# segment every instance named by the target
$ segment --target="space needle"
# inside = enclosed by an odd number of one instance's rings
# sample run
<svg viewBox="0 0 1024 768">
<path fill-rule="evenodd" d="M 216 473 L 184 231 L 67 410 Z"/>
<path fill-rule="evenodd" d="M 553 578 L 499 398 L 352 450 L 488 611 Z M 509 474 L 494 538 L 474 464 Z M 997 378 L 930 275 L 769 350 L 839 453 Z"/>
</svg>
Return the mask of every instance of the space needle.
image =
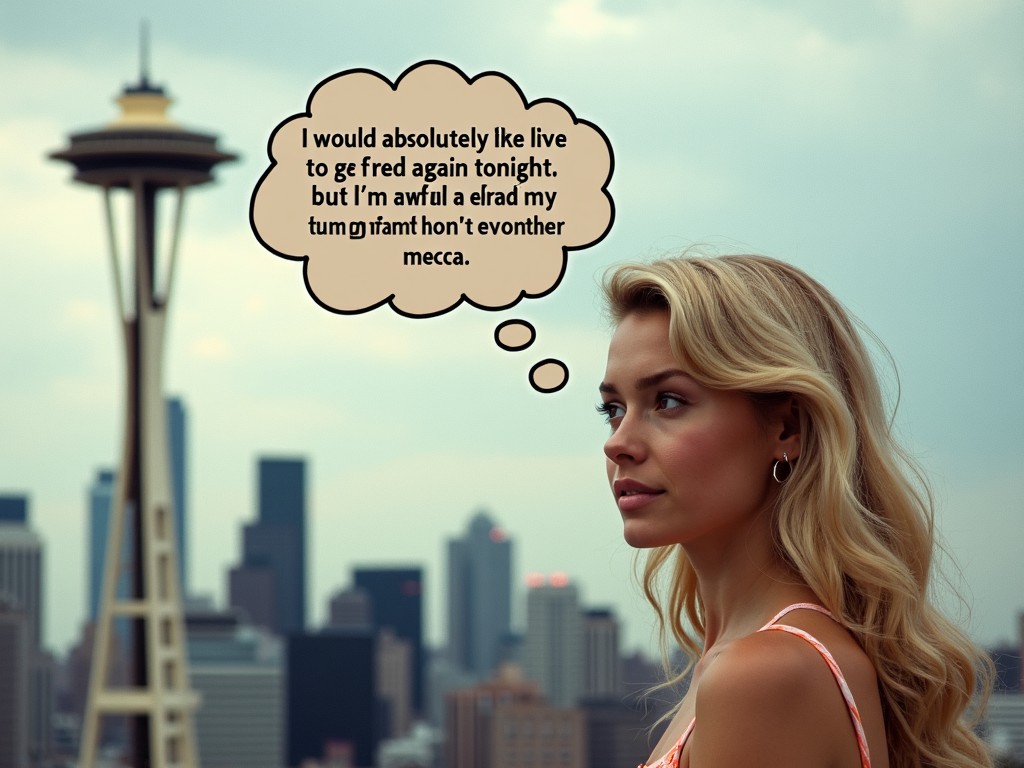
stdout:
<svg viewBox="0 0 1024 768">
<path fill-rule="evenodd" d="M 218 148 L 216 135 L 188 131 L 170 120 L 166 114 L 170 101 L 162 88 L 150 83 L 145 36 L 139 82 L 125 88 L 117 100 L 122 113 L 106 127 L 71 134 L 68 147 L 50 156 L 73 164 L 75 181 L 99 187 L 103 193 L 116 305 L 125 356 L 124 444 L 112 508 L 99 613 L 97 619 L 86 710 L 81 737 L 80 767 L 96 767 L 102 722 L 111 717 L 127 718 L 131 726 L 129 764 L 137 768 L 196 768 L 199 764 L 191 715 L 199 702 L 189 685 L 168 453 L 168 440 L 162 376 L 167 311 L 171 295 L 186 190 L 212 181 L 214 166 L 237 157 Z M 127 620 L 130 627 L 128 680 L 120 684 L 111 678 L 111 651 L 115 620 Z M 126 194 L 130 200 L 129 252 L 122 266 L 111 197 Z M 174 201 L 167 253 L 157 254 L 158 198 Z"/>
</svg>

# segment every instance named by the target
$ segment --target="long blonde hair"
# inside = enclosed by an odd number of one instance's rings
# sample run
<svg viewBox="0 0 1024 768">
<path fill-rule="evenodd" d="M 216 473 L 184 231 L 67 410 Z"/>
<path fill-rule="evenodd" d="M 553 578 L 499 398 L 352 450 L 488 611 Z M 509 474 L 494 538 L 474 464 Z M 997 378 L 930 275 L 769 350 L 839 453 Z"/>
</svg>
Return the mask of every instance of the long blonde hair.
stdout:
<svg viewBox="0 0 1024 768">
<path fill-rule="evenodd" d="M 674 355 L 697 381 L 708 388 L 748 391 L 757 403 L 783 393 L 796 397 L 800 412 L 801 452 L 774 508 L 777 552 L 855 636 L 877 670 L 892 768 L 990 766 L 992 761 L 965 716 L 978 687 L 987 695 L 988 660 L 960 629 L 935 609 L 928 596 L 935 540 L 932 498 L 918 469 L 895 441 L 871 360 L 849 312 L 820 284 L 793 266 L 766 257 L 742 255 L 711 258 L 689 257 L 616 267 L 605 279 L 605 293 L 612 318 L 616 323 L 632 312 L 660 309 L 670 313 L 670 341 Z M 657 612 L 664 646 L 667 632 L 693 657 L 704 634 L 703 613 L 694 572 L 680 545 L 651 549 L 643 571 L 643 590 Z M 670 565 L 671 572 L 665 600 L 657 576 Z"/>
</svg>

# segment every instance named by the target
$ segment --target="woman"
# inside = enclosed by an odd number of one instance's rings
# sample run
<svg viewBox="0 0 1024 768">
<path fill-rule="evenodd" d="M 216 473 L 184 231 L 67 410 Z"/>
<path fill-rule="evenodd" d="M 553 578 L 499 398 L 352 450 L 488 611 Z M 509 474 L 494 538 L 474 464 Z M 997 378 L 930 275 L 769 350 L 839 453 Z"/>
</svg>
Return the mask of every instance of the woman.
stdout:
<svg viewBox="0 0 1024 768">
<path fill-rule="evenodd" d="M 927 596 L 933 541 L 931 498 L 907 479 L 918 477 L 893 439 L 870 359 L 847 312 L 820 284 L 791 266 L 760 256 L 732 256 L 719 258 L 683 258 L 617 268 L 605 282 L 607 299 L 615 324 L 600 407 L 612 427 L 605 449 L 609 477 L 629 545 L 649 550 L 643 580 L 645 593 L 658 612 L 664 648 L 666 631 L 696 659 L 688 692 L 676 708 L 648 763 L 651 768 L 750 766 L 898 768 L 991 765 L 983 744 L 963 720 L 986 662 L 966 636 L 935 610 Z"/>
</svg>

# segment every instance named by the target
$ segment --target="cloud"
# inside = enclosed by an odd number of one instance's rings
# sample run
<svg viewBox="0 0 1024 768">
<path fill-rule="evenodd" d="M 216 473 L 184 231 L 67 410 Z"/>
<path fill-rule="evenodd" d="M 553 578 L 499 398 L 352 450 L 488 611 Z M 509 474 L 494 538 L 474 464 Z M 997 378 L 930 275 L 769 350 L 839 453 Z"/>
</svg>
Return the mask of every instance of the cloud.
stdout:
<svg viewBox="0 0 1024 768">
<path fill-rule="evenodd" d="M 91 299 L 73 299 L 65 304 L 63 319 L 66 325 L 74 327 L 89 326 L 95 329 L 102 327 L 102 331 L 108 331 L 111 314 L 110 308 L 102 305 L 98 301 Z"/>
<path fill-rule="evenodd" d="M 564 0 L 551 9 L 548 24 L 548 33 L 554 37 L 572 38 L 589 41 L 603 40 L 610 38 L 635 38 L 642 27 L 638 19 L 612 14 L 602 9 L 600 0 Z"/>
<path fill-rule="evenodd" d="M 230 355 L 229 347 L 227 341 L 223 338 L 219 336 L 201 336 L 192 340 L 191 347 L 191 352 L 197 358 L 207 361 L 218 361 L 227 359 Z"/>
</svg>

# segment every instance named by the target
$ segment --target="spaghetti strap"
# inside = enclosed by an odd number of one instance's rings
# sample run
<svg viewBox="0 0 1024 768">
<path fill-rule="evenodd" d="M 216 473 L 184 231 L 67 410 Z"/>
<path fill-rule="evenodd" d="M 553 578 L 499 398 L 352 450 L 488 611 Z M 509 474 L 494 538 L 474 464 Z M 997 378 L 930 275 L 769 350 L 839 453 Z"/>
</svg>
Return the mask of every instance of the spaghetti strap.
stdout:
<svg viewBox="0 0 1024 768">
<path fill-rule="evenodd" d="M 789 613 L 796 610 L 812 610 L 825 615 L 838 623 L 838 621 L 832 613 L 821 605 L 810 603 L 797 603 L 788 606 L 780 611 L 758 631 L 763 631 L 776 624 L 783 617 Z"/>
<path fill-rule="evenodd" d="M 841 692 L 854 728 L 861 760 L 861 768 L 870 768 L 871 764 L 867 740 L 860 714 L 851 691 L 837 662 L 824 644 L 804 630 L 787 625 L 776 623 L 780 618 L 791 611 L 799 609 L 810 609 L 829 616 L 835 620 L 833 615 L 823 607 L 814 604 L 805 603 L 789 606 L 778 614 L 759 631 L 782 631 L 800 638 L 812 646 L 827 664 Z"/>
<path fill-rule="evenodd" d="M 812 646 L 825 661 L 841 692 L 853 725 L 861 760 L 861 768 L 871 768 L 867 739 L 863 727 L 860 714 L 848 685 L 835 659 L 824 645 L 817 639 L 802 629 L 778 623 L 780 619 L 795 610 L 812 610 L 827 616 L 834 621 L 838 621 L 832 613 L 822 606 L 814 603 L 797 603 L 786 607 L 780 611 L 758 631 L 779 631 L 788 633 L 800 638 Z M 696 724 L 696 718 L 693 718 L 677 742 L 657 761 L 648 765 L 642 764 L 637 768 L 678 768 L 683 749 Z"/>
</svg>

